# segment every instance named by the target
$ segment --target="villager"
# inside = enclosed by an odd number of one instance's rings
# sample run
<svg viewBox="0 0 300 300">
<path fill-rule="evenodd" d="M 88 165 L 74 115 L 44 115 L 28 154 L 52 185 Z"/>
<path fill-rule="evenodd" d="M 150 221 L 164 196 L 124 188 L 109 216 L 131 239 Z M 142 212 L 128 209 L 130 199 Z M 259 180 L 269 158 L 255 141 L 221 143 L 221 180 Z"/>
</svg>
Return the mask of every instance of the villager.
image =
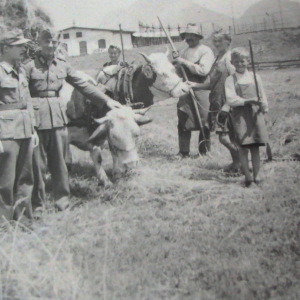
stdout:
<svg viewBox="0 0 300 300">
<path fill-rule="evenodd" d="M 210 90 L 209 100 L 210 104 L 208 118 L 208 125 L 211 132 L 215 131 L 219 136 L 219 141 L 230 151 L 232 159 L 232 163 L 224 169 L 225 172 L 234 173 L 239 171 L 239 159 L 238 148 L 234 141 L 232 123 L 230 113 L 230 106 L 226 104 L 225 89 L 225 81 L 227 77 L 235 72 L 235 68 L 231 63 L 231 53 L 229 49 L 232 40 L 231 35 L 220 30 L 213 33 L 212 40 L 214 46 L 218 52 L 217 57 L 210 72 L 210 81 L 208 82 L 200 83 L 190 82 L 190 85 L 196 90 Z"/>
<path fill-rule="evenodd" d="M 225 82 L 225 89 L 227 102 L 232 108 L 232 117 L 235 135 L 239 148 L 240 160 L 245 177 L 245 186 L 249 187 L 253 182 L 259 185 L 260 179 L 259 180 L 260 160 L 259 147 L 265 145 L 268 141 L 267 129 L 265 123 L 264 114 L 268 112 L 268 104 L 261 79 L 257 74 L 258 91 L 259 91 L 260 100 L 257 98 L 254 74 L 246 69 L 250 60 L 250 55 L 247 49 L 241 48 L 232 49 L 231 58 L 231 62 L 234 66 L 236 70 L 234 74 L 228 77 Z M 250 173 L 249 169 L 248 154 L 248 150 L 250 150 L 253 170 L 253 179 Z"/>
<path fill-rule="evenodd" d="M 201 44 L 201 40 L 203 37 L 198 27 L 194 25 L 188 25 L 187 30 L 181 33 L 181 37 L 185 40 L 188 46 L 181 51 L 178 58 L 174 57 L 176 62 L 183 67 L 187 75 L 189 81 L 200 83 L 202 83 L 206 81 L 211 68 L 214 62 L 214 55 L 211 49 L 207 46 Z M 179 152 L 178 156 L 182 158 L 189 156 L 190 148 L 191 130 L 199 130 L 199 126 L 191 95 L 189 93 L 179 98 L 177 106 L 178 122 Z M 195 93 L 204 130 L 204 136 L 199 133 L 199 153 L 204 156 L 210 149 L 210 132 L 207 123 L 207 119 L 209 107 L 208 91 L 204 90 L 197 90 Z M 178 72 L 180 75 L 180 70 L 178 67 Z"/>
<path fill-rule="evenodd" d="M 41 51 L 37 53 L 35 58 L 25 64 L 24 68 L 26 72 L 35 112 L 37 126 L 40 142 L 39 147 L 35 149 L 33 159 L 34 181 L 34 186 L 32 200 L 33 210 L 44 206 L 45 198 L 45 179 L 48 166 L 52 179 L 52 190 L 57 210 L 65 210 L 69 205 L 69 200 L 70 192 L 66 162 L 68 151 L 68 147 L 67 118 L 65 114 L 65 108 L 62 100 L 59 96 L 59 92 L 62 87 L 65 80 L 88 98 L 101 109 L 106 104 L 110 110 L 121 105 L 107 96 L 98 88 L 82 79 L 79 73 L 72 68 L 63 57 L 54 54 L 59 42 L 59 35 L 51 30 L 44 30 L 40 33 L 39 44 Z"/>
<path fill-rule="evenodd" d="M 31 196 L 33 185 L 32 158 L 33 148 L 38 142 L 37 136 L 34 130 L 34 116 L 25 71 L 20 67 L 20 63 L 24 56 L 26 50 L 25 45 L 29 40 L 24 38 L 22 30 L 16 29 L 17 30 L 3 32 L 0 36 L 0 48 L 1 52 L 0 73 L 0 224 L 8 220 L 17 220 L 22 224 L 26 226 L 30 226 L 32 217 Z"/>
<path fill-rule="evenodd" d="M 126 63 L 119 60 L 120 56 L 122 51 L 121 50 L 118 46 L 114 45 L 110 45 L 108 49 L 108 53 L 111 61 L 109 62 L 104 63 L 103 68 L 108 66 L 115 65 L 126 66 Z"/>
</svg>

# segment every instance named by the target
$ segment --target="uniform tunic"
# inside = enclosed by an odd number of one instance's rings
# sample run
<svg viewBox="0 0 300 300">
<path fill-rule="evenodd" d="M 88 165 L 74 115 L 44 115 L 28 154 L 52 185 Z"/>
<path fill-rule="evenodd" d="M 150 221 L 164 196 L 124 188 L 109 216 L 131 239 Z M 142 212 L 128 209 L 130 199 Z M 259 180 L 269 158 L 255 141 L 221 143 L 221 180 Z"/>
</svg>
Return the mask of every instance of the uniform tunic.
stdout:
<svg viewBox="0 0 300 300">
<path fill-rule="evenodd" d="M 234 74 L 235 70 L 234 66 L 230 63 L 231 57 L 231 51 L 227 51 L 222 57 L 218 57 L 211 70 L 210 75 L 210 79 L 211 91 L 209 97 L 210 105 L 209 109 L 210 111 L 208 117 L 208 122 L 210 130 L 214 131 L 216 127 L 216 132 L 223 132 L 228 129 L 223 129 L 216 124 L 216 117 L 218 113 L 225 104 L 226 103 L 225 88 L 225 81 L 229 75 Z"/>
<path fill-rule="evenodd" d="M 225 87 L 227 102 L 232 108 L 232 117 L 236 140 L 241 146 L 254 145 L 265 145 L 268 141 L 268 135 L 263 113 L 268 111 L 268 104 L 260 77 L 257 75 L 260 98 L 262 105 L 260 109 L 258 105 L 245 105 L 245 100 L 250 99 L 257 98 L 254 76 L 252 72 L 247 71 L 243 74 L 236 73 L 226 79 Z"/>
<path fill-rule="evenodd" d="M 29 90 L 25 72 L 20 68 L 16 70 L 6 62 L 2 61 L 0 64 L 0 139 L 3 145 L 4 152 L 0 154 L 0 224 L 2 220 L 1 215 L 3 215 L 9 220 L 18 218 L 24 208 L 26 217 L 32 218 L 31 196 L 33 185 L 32 162 L 33 145 L 31 137 L 34 131 L 34 120 Z M 17 201 L 21 201 L 19 205 L 16 205 Z"/>
<path fill-rule="evenodd" d="M 39 146 L 34 153 L 34 179 L 33 204 L 34 208 L 42 205 L 45 200 L 45 177 L 48 166 L 52 177 L 52 189 L 54 198 L 56 201 L 68 198 L 70 194 L 66 161 L 68 153 L 68 138 L 66 124 L 67 124 L 66 109 L 66 102 L 70 99 L 60 99 L 59 92 L 62 87 L 65 80 L 87 97 L 101 109 L 104 103 L 100 89 L 82 79 L 79 73 L 72 68 L 61 56 L 55 56 L 51 62 L 47 62 L 39 52 L 36 57 L 24 66 L 26 73 L 33 104 L 35 109 L 38 133 L 40 140 Z"/>
<path fill-rule="evenodd" d="M 189 81 L 200 83 L 204 82 L 214 62 L 214 55 L 211 49 L 204 45 L 201 44 L 194 48 L 187 47 L 180 52 L 180 56 L 189 62 L 187 66 L 183 66 L 186 72 Z M 190 93 L 180 97 L 177 106 L 178 121 L 179 149 L 180 152 L 185 154 L 189 153 L 190 149 L 191 130 L 199 130 L 199 127 L 192 99 Z M 209 104 L 208 96 L 210 92 L 202 90 L 194 90 L 197 100 L 202 124 L 205 125 L 207 120 Z M 206 153 L 206 148 L 203 142 L 199 148 L 200 153 Z M 203 141 L 204 137 L 199 136 L 199 141 Z M 209 140 L 209 135 L 205 138 Z"/>
</svg>

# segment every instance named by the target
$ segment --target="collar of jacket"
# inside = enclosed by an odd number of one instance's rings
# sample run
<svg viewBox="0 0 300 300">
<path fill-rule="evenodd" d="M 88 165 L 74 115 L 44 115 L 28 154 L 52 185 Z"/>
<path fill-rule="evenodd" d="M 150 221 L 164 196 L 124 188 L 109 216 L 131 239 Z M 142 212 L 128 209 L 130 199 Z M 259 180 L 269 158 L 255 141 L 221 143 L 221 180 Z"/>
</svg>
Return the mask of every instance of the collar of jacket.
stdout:
<svg viewBox="0 0 300 300">
<path fill-rule="evenodd" d="M 43 57 L 41 53 L 40 52 L 37 56 L 37 57 L 41 64 L 46 65 L 48 65 L 47 60 Z M 57 59 L 55 55 L 51 61 L 51 65 L 52 63 L 57 64 Z"/>
<path fill-rule="evenodd" d="M 2 61 L 1 63 L 0 61 L 0 65 L 6 72 L 8 74 L 12 72 L 16 74 L 18 77 L 18 71 L 14 68 L 9 63 L 5 61 Z M 17 65 L 16 64 L 16 68 L 19 69 L 19 66 Z"/>
</svg>

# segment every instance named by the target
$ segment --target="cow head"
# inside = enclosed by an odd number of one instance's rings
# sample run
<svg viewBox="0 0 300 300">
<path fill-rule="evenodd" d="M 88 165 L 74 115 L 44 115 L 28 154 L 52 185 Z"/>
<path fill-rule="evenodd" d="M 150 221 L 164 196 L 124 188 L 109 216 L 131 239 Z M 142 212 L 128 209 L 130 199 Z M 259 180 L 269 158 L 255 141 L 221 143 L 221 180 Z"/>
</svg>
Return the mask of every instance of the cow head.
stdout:
<svg viewBox="0 0 300 300">
<path fill-rule="evenodd" d="M 144 58 L 147 64 L 143 69 L 144 75 L 149 79 L 154 77 L 155 80 L 150 89 L 153 95 L 161 99 L 165 99 L 171 97 L 178 97 L 182 96 L 188 92 L 190 88 L 187 84 L 183 82 L 181 78 L 176 74 L 175 67 L 169 62 L 168 58 L 168 54 L 169 50 L 167 50 L 167 53 L 154 53 L 148 56 L 144 53 L 140 53 Z"/>
<path fill-rule="evenodd" d="M 106 139 L 108 142 L 113 159 L 113 175 L 119 174 L 127 169 L 131 169 L 137 165 L 139 158 L 137 153 L 135 141 L 140 133 L 139 125 L 142 125 L 151 122 L 151 119 L 141 114 L 145 112 L 140 110 L 137 114 L 129 107 L 123 107 L 109 111 L 105 117 L 94 120 L 100 125 L 92 134 L 88 141 L 98 145 L 102 145 Z"/>
</svg>

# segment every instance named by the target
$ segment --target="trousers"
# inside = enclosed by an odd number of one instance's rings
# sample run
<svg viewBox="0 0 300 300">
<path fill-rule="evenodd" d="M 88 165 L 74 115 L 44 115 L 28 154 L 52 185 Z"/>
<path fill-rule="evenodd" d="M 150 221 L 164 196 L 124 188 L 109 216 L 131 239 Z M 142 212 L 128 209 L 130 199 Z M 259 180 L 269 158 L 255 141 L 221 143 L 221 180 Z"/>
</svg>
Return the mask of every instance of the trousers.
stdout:
<svg viewBox="0 0 300 300">
<path fill-rule="evenodd" d="M 4 152 L 0 154 L 0 224 L 3 220 L 3 216 L 8 220 L 18 220 L 24 209 L 24 215 L 31 219 L 32 215 L 31 197 L 33 186 L 32 156 L 33 150 L 33 144 L 31 138 L 27 138 L 21 139 L 2 140 Z"/>
<path fill-rule="evenodd" d="M 45 205 L 46 196 L 45 191 L 46 174 L 49 168 L 52 180 L 52 189 L 54 201 L 65 199 L 68 199 L 70 194 L 68 168 L 67 170 L 66 159 L 68 155 L 68 133 L 66 127 L 60 127 L 51 129 L 37 131 L 39 138 L 39 146 L 34 149 L 33 158 L 33 164 L 34 184 L 32 198 L 32 202 L 33 210 L 37 208 Z"/>
</svg>

